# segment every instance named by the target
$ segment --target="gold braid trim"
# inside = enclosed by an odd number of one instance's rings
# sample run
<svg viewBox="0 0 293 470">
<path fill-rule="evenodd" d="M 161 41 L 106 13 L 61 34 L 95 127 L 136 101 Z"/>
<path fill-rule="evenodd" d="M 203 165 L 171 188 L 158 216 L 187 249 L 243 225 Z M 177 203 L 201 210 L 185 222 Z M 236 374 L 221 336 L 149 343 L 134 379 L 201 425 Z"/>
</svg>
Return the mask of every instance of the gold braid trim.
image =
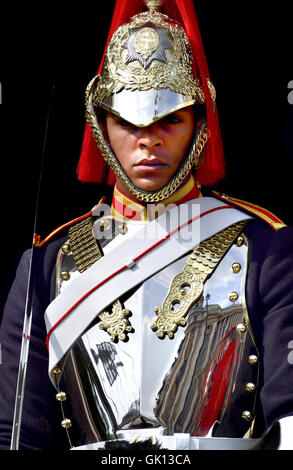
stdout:
<svg viewBox="0 0 293 470">
<path fill-rule="evenodd" d="M 157 317 L 151 326 L 159 338 L 164 338 L 167 334 L 169 338 L 173 338 L 178 326 L 186 326 L 186 320 L 185 318 L 191 306 L 198 301 L 203 292 L 205 282 L 211 275 L 235 239 L 244 228 L 246 222 L 242 221 L 227 228 L 199 244 L 190 255 L 182 272 L 175 276 L 172 282 L 168 293 L 162 305 L 155 307 Z"/>
</svg>

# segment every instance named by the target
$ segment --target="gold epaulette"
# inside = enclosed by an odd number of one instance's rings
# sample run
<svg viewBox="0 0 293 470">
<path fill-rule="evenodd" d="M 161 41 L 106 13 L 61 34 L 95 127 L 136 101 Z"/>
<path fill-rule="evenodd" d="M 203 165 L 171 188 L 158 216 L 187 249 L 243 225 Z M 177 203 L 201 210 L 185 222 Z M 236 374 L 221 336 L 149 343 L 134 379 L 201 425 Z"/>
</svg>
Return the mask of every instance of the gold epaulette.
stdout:
<svg viewBox="0 0 293 470">
<path fill-rule="evenodd" d="M 275 230 L 278 230 L 286 226 L 286 224 L 272 213 L 266 209 L 252 203 L 245 201 L 229 196 L 225 194 L 214 191 L 211 192 L 215 197 L 231 204 L 252 214 L 266 222 Z"/>
<path fill-rule="evenodd" d="M 40 248 L 50 241 L 56 236 L 58 235 L 65 229 L 72 226 L 72 225 L 85 219 L 91 216 L 93 211 L 93 209 L 92 210 L 85 214 L 66 223 L 62 225 L 54 230 L 42 240 L 40 236 L 35 233 L 34 236 L 33 243 L 35 247 Z M 99 205 L 103 203 L 105 199 L 105 197 L 103 197 L 100 201 L 98 205 L 94 207 L 95 210 Z"/>
</svg>

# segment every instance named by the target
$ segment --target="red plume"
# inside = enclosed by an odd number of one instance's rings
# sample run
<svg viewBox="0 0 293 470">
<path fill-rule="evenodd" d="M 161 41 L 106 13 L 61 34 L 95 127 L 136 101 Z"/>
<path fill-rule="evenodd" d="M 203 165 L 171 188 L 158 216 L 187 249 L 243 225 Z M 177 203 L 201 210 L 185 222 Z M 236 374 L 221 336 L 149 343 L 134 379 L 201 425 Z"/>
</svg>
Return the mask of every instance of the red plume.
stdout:
<svg viewBox="0 0 293 470">
<path fill-rule="evenodd" d="M 190 41 L 192 49 L 194 61 L 194 76 L 200 79 L 204 93 L 206 102 L 207 123 L 210 135 L 204 151 L 204 158 L 201 167 L 197 173 L 197 180 L 203 185 L 210 185 L 220 180 L 225 174 L 225 165 L 222 141 L 217 110 L 213 106 L 207 82 L 210 77 L 203 45 L 194 6 L 193 0 L 163 0 L 163 7 L 162 12 L 168 15 L 171 20 L 173 19 L 182 25 Z M 80 157 L 77 170 L 78 179 L 83 182 L 106 182 L 110 185 L 115 184 L 115 176 L 111 169 L 106 165 L 102 156 L 92 135 L 89 124 L 86 124 Z M 127 22 L 133 16 L 143 11 L 145 5 L 144 0 L 116 0 L 115 7 L 103 57 L 98 72 L 100 73 L 108 43 L 116 29 L 121 25 Z"/>
</svg>

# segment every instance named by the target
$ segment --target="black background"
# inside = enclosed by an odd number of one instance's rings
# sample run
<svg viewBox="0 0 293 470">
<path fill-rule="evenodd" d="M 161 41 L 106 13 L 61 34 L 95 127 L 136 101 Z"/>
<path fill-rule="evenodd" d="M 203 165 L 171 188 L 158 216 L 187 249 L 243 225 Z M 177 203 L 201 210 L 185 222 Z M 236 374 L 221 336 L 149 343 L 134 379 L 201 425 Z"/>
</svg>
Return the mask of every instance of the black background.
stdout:
<svg viewBox="0 0 293 470">
<path fill-rule="evenodd" d="M 96 71 L 101 58 L 113 8 L 114 1 L 51 2 L 17 2 L 0 0 L 0 80 L 2 87 L 2 103 L 0 107 L 1 203 L 1 308 L 13 279 L 16 266 L 23 250 L 31 246 L 33 233 L 40 164 L 44 146 L 46 124 L 48 119 L 47 143 L 45 149 L 46 161 L 39 208 L 38 231 L 44 236 L 60 225 L 88 211 L 98 200 L 103 188 L 92 185 L 77 183 L 75 174 L 84 128 L 84 90 Z M 228 0 L 218 1 L 196 0 L 195 3 L 212 79 L 217 91 L 217 100 L 227 164 L 227 177 L 217 188 L 231 195 L 256 203 L 274 212 L 288 224 L 293 224 L 291 197 L 293 161 L 293 106 L 288 103 L 288 84 L 293 78 L 293 0 L 274 2 L 243 0 Z"/>
</svg>

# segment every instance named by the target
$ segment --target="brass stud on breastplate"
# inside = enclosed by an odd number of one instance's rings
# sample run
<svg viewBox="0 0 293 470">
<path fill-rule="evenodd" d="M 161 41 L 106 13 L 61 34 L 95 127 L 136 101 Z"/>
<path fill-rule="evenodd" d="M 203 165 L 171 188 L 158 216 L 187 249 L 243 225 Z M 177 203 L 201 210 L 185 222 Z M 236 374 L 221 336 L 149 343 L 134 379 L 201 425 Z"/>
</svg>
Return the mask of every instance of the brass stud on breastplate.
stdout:
<svg viewBox="0 0 293 470">
<path fill-rule="evenodd" d="M 245 386 L 245 390 L 251 393 L 255 391 L 256 389 L 256 385 L 254 383 L 248 382 Z"/>
<path fill-rule="evenodd" d="M 56 396 L 56 400 L 60 402 L 62 402 L 66 401 L 67 397 L 66 393 L 61 391 L 57 393 Z"/>
<path fill-rule="evenodd" d="M 236 274 L 237 274 L 241 271 L 241 267 L 240 263 L 236 262 L 232 264 L 232 268 L 231 268 L 233 273 Z"/>
<path fill-rule="evenodd" d="M 246 410 L 247 411 L 243 411 L 241 417 L 242 415 L 242 419 L 244 419 L 246 421 L 250 422 L 254 419 L 253 418 L 250 412 Z"/>
<path fill-rule="evenodd" d="M 71 252 L 70 244 L 68 242 L 64 244 L 61 249 L 62 249 L 62 252 L 67 255 Z"/>
<path fill-rule="evenodd" d="M 237 239 L 236 244 L 237 247 L 241 247 L 244 243 L 244 238 L 243 236 L 239 236 Z"/>
<path fill-rule="evenodd" d="M 237 333 L 242 334 L 246 332 L 246 326 L 242 323 L 241 323 L 237 325 L 236 328 Z"/>
<path fill-rule="evenodd" d="M 62 372 L 60 367 L 59 366 L 55 366 L 53 370 L 52 371 L 53 374 L 56 375 L 60 375 L 61 373 Z"/>
<path fill-rule="evenodd" d="M 66 418 L 62 420 L 61 425 L 64 429 L 68 429 L 72 427 L 72 423 L 70 419 Z"/>
<path fill-rule="evenodd" d="M 258 361 L 258 357 L 255 355 L 250 355 L 248 358 L 248 363 L 251 365 L 253 365 L 257 363 Z"/>
<path fill-rule="evenodd" d="M 70 273 L 67 271 L 63 271 L 62 270 L 61 275 L 62 280 L 66 281 L 70 279 Z"/>
<path fill-rule="evenodd" d="M 229 300 L 232 302 L 236 302 L 238 300 L 239 296 L 239 295 L 236 291 L 232 291 L 229 296 Z"/>
</svg>

